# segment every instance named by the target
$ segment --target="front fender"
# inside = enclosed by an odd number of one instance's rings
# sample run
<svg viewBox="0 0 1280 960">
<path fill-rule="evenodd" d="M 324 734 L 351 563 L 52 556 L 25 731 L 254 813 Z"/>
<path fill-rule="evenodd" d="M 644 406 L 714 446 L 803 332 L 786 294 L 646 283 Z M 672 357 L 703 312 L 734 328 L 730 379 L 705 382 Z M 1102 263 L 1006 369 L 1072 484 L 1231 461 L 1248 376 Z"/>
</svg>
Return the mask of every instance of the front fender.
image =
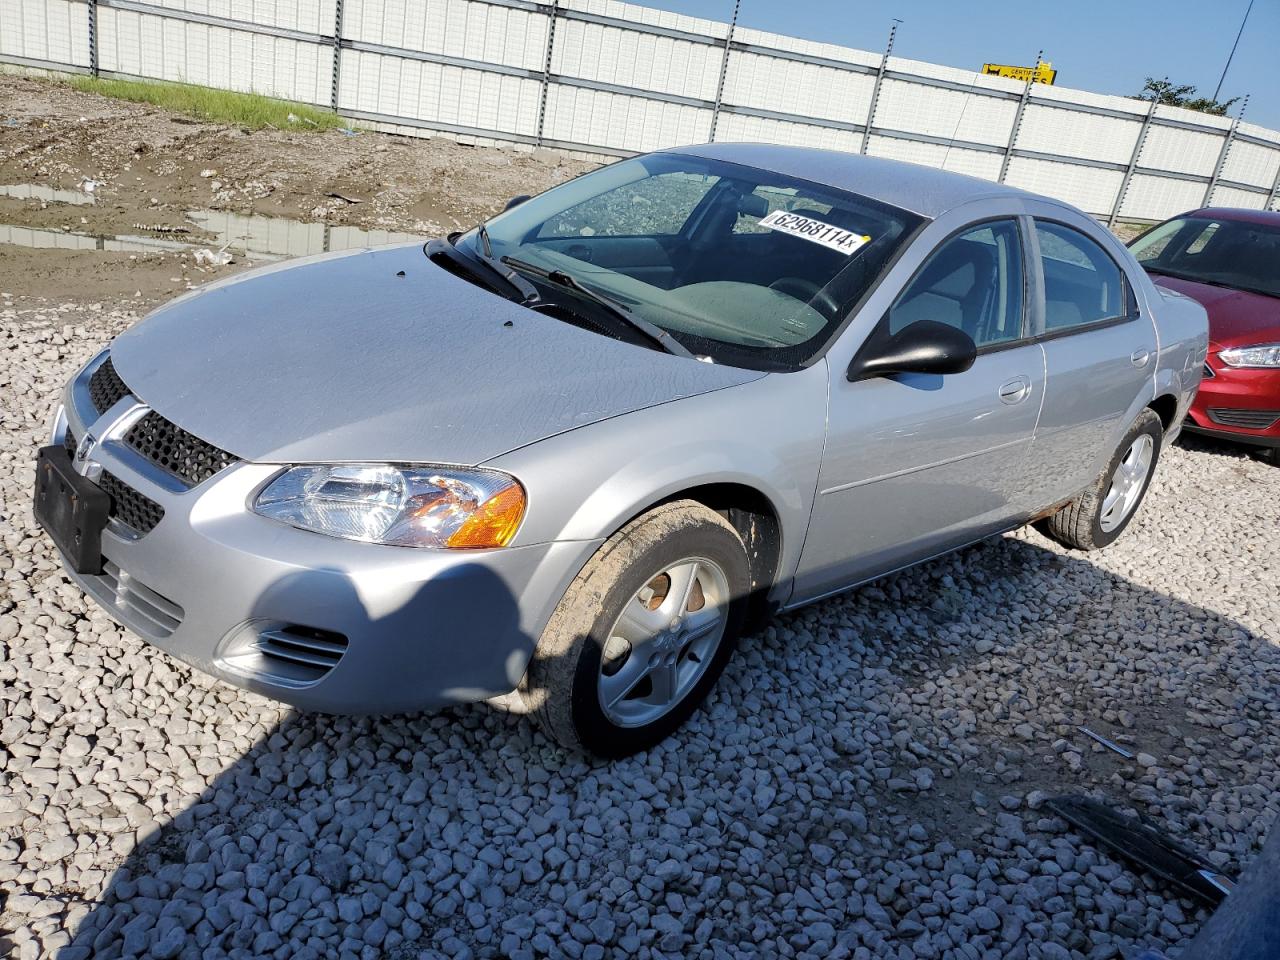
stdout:
<svg viewBox="0 0 1280 960">
<path fill-rule="evenodd" d="M 605 538 L 652 505 L 696 486 L 723 483 L 741 484 L 759 492 L 774 506 L 782 539 L 778 580 L 789 579 L 795 570 L 812 506 L 826 427 L 827 367 L 823 362 L 795 373 L 773 374 L 756 381 L 634 412 L 567 432 L 495 458 L 487 464 L 519 477 L 528 494 L 527 516 L 514 542 L 518 545 L 558 541 L 593 541 Z"/>
</svg>

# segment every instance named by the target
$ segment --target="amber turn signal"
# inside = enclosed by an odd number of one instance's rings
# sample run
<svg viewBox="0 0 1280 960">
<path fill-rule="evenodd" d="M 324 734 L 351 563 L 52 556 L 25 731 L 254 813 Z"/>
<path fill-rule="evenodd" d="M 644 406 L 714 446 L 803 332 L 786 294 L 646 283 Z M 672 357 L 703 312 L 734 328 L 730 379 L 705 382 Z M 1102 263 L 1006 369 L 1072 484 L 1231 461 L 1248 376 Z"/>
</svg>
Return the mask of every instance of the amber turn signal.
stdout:
<svg viewBox="0 0 1280 960">
<path fill-rule="evenodd" d="M 517 481 L 512 483 L 492 496 L 479 506 L 447 540 L 446 545 L 451 548 L 472 549 L 502 547 L 510 543 L 520 525 L 525 509 L 525 497 L 523 489 Z"/>
</svg>

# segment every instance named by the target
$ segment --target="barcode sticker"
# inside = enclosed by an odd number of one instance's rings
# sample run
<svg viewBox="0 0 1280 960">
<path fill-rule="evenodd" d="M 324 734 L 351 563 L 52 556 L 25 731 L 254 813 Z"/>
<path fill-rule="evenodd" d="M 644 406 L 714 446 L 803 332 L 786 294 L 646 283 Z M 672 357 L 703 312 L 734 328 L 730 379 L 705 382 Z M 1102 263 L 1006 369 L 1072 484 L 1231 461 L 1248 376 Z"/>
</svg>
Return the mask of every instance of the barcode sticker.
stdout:
<svg viewBox="0 0 1280 960">
<path fill-rule="evenodd" d="M 759 220 L 759 225 L 780 232 L 812 241 L 834 250 L 850 255 L 854 253 L 870 241 L 871 237 L 804 216 L 781 210 L 776 210 Z"/>
</svg>

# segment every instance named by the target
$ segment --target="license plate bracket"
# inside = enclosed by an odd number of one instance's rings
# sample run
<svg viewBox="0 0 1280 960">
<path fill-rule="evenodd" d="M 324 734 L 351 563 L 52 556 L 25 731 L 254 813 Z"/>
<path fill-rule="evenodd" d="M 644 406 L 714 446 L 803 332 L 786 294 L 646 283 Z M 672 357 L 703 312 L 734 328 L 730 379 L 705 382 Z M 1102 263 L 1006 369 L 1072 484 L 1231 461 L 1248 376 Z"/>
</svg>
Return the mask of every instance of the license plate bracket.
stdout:
<svg viewBox="0 0 1280 960">
<path fill-rule="evenodd" d="M 101 534 L 108 521 L 111 498 L 99 487 L 75 471 L 69 454 L 62 445 L 41 447 L 37 456 L 33 512 L 37 521 L 51 537 L 76 573 L 93 575 L 102 573 Z"/>
</svg>

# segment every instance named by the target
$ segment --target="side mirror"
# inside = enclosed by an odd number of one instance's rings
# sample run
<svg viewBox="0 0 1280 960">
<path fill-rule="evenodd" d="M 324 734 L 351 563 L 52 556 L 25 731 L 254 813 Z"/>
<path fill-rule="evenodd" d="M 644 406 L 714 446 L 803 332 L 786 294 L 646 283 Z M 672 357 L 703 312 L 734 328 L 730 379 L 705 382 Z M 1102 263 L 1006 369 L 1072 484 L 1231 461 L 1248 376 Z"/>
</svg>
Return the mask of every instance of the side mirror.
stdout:
<svg viewBox="0 0 1280 960">
<path fill-rule="evenodd" d="M 969 335 L 955 327 L 935 321 L 926 320 L 912 323 L 896 334 L 888 336 L 871 336 L 853 359 L 847 371 L 847 380 L 854 381 L 896 373 L 917 373 L 948 374 L 964 372 L 972 367 L 976 359 L 977 346 Z"/>
<path fill-rule="evenodd" d="M 510 210 L 531 199 L 530 195 L 518 195 L 511 198 L 504 207 L 504 212 Z"/>
</svg>

